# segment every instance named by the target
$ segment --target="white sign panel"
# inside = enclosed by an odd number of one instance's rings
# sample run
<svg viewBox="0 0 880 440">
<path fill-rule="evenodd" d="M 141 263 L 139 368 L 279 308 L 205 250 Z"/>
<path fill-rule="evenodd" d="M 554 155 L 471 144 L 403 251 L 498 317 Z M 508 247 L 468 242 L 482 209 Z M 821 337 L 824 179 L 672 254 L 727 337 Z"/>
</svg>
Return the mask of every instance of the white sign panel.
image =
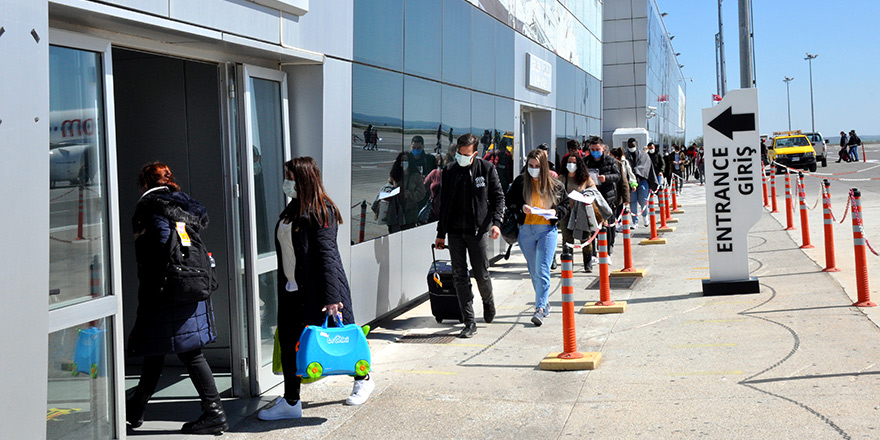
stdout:
<svg viewBox="0 0 880 440">
<path fill-rule="evenodd" d="M 758 125 L 758 99 L 757 88 L 731 90 L 717 106 L 703 109 L 703 125 L 705 160 L 707 214 L 710 267 L 710 283 L 749 280 L 748 231 L 760 218 L 763 212 L 762 203 L 760 144 Z"/>
<path fill-rule="evenodd" d="M 527 69 L 526 80 L 526 87 L 547 94 L 551 93 L 552 87 L 552 65 L 546 61 L 530 53 L 526 53 L 526 65 Z"/>
</svg>

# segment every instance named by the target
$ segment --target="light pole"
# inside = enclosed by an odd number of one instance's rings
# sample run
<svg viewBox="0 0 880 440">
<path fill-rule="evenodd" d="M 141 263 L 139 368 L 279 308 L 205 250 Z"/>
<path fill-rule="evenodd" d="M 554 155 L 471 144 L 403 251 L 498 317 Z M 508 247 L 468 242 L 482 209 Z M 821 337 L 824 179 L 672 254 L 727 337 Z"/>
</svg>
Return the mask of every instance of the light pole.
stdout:
<svg viewBox="0 0 880 440">
<path fill-rule="evenodd" d="M 783 81 L 786 83 L 787 91 L 788 113 L 788 130 L 791 131 L 790 105 L 790 90 L 789 83 L 795 78 L 785 76 Z"/>
<path fill-rule="evenodd" d="M 810 80 L 811 108 L 811 132 L 815 133 L 814 107 L 813 100 L 812 72 L 811 63 L 814 58 L 818 57 L 818 54 L 814 54 L 806 53 L 806 57 L 804 59 L 808 61 L 809 64 Z"/>
</svg>

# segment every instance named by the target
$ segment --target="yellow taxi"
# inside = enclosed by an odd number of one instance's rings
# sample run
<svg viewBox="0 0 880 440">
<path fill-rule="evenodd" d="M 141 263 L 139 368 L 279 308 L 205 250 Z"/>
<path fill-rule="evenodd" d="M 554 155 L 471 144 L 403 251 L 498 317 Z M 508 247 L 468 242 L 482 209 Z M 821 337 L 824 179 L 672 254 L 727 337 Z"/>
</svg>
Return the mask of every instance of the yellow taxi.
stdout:
<svg viewBox="0 0 880 440">
<path fill-rule="evenodd" d="M 792 168 L 807 170 L 811 172 L 815 172 L 817 168 L 817 162 L 814 148 L 808 137 L 797 130 L 798 131 L 775 132 L 771 143 L 768 149 L 768 159 L 772 162 Z M 779 172 L 784 172 L 781 166 Z"/>
</svg>

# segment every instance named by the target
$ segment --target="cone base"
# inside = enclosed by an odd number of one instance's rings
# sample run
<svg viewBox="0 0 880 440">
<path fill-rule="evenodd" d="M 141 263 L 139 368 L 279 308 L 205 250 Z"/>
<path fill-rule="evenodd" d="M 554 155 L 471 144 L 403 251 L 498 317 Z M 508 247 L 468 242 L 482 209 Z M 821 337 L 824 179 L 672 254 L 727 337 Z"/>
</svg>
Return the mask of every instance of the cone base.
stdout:
<svg viewBox="0 0 880 440">
<path fill-rule="evenodd" d="M 669 223 L 678 223 L 679 221 L 678 219 L 674 218 L 667 218 L 666 222 Z"/>
<path fill-rule="evenodd" d="M 770 213 L 777 213 L 781 212 L 777 209 L 778 210 L 771 210 Z"/>
<path fill-rule="evenodd" d="M 799 247 L 801 249 L 812 249 L 816 247 L 810 244 L 806 244 Z"/>
<path fill-rule="evenodd" d="M 667 239 L 665 238 L 658 238 L 654 239 L 643 239 L 640 243 L 640 245 L 652 245 L 667 244 Z"/>
<path fill-rule="evenodd" d="M 670 212 L 673 214 L 682 214 L 686 212 L 682 209 L 675 209 Z"/>
<path fill-rule="evenodd" d="M 602 356 L 600 352 L 577 353 L 583 356 L 577 359 L 560 359 L 558 356 L 562 353 L 556 352 L 551 352 L 540 362 L 539 367 L 541 370 L 556 371 L 565 371 L 592 370 L 597 368 Z"/>
<path fill-rule="evenodd" d="M 614 304 L 609 306 L 597 305 L 594 303 L 587 303 L 580 311 L 581 314 L 602 314 L 623 313 L 626 311 L 626 307 L 627 303 L 624 301 L 616 301 Z"/>
<path fill-rule="evenodd" d="M 646 269 L 631 269 L 627 271 L 623 270 L 614 271 L 610 273 L 610 277 L 624 277 L 643 278 L 646 274 Z"/>
<path fill-rule="evenodd" d="M 667 226 L 668 227 L 662 227 L 657 229 L 658 232 L 674 232 L 676 228 Z"/>
<path fill-rule="evenodd" d="M 876 307 L 877 305 L 876 303 L 869 301 L 863 301 L 854 303 L 853 302 L 853 306 L 858 307 Z"/>
<path fill-rule="evenodd" d="M 841 270 L 841 269 L 834 267 L 829 267 L 824 269 L 823 268 L 822 272 L 840 272 Z"/>
<path fill-rule="evenodd" d="M 788 227 L 784 229 L 784 231 L 788 231 L 797 230 L 797 228 L 795 227 Z"/>
</svg>

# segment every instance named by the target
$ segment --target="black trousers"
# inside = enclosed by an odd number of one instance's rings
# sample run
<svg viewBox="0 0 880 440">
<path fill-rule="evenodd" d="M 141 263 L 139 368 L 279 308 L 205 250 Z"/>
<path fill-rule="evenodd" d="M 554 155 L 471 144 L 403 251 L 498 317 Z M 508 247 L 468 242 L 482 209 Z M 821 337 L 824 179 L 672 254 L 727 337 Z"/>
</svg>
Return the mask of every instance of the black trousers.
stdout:
<svg viewBox="0 0 880 440">
<path fill-rule="evenodd" d="M 490 241 L 487 233 L 477 235 L 448 233 L 448 247 L 450 251 L 453 271 L 453 279 L 464 323 L 467 324 L 476 322 L 473 307 L 473 294 L 468 274 L 468 267 L 467 260 L 469 256 L 472 273 L 477 282 L 477 286 L 484 304 L 494 304 L 492 283 L 488 271 L 489 265 L 487 251 Z"/>
<path fill-rule="evenodd" d="M 200 398 L 203 409 L 213 402 L 220 403 L 220 397 L 210 367 L 200 349 L 176 354 L 185 366 Z M 144 357 L 144 363 L 140 379 L 133 398 L 141 407 L 145 405 L 155 391 L 164 366 L 165 355 L 152 355 Z"/>
<path fill-rule="evenodd" d="M 278 296 L 278 334 L 281 351 L 282 372 L 284 379 L 284 399 L 293 406 L 300 398 L 302 378 L 296 375 L 297 366 L 296 359 L 296 346 L 306 326 L 302 313 L 305 308 L 303 293 L 298 292 L 284 292 Z M 362 380 L 368 376 L 355 376 L 355 380 Z M 287 281 L 282 275 L 281 280 Z"/>
</svg>

